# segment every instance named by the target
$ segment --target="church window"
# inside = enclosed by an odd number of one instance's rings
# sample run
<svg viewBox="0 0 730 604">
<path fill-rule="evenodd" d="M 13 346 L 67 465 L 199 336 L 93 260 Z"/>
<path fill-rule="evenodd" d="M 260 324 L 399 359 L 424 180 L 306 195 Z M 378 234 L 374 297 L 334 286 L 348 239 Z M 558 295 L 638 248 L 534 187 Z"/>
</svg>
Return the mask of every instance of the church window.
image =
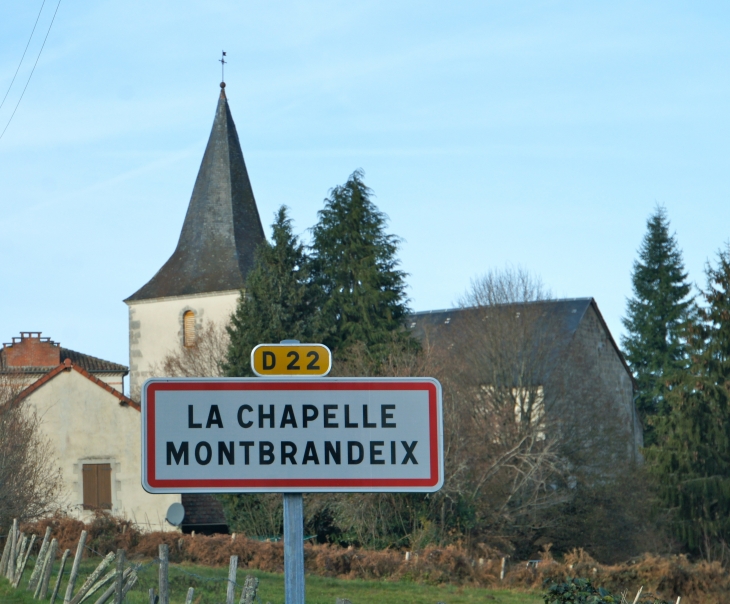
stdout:
<svg viewBox="0 0 730 604">
<path fill-rule="evenodd" d="M 193 311 L 186 311 L 183 315 L 183 342 L 185 347 L 194 347 L 196 343 L 195 314 Z"/>
<path fill-rule="evenodd" d="M 111 464 L 83 464 L 83 505 L 84 509 L 112 509 L 111 482 Z"/>
</svg>

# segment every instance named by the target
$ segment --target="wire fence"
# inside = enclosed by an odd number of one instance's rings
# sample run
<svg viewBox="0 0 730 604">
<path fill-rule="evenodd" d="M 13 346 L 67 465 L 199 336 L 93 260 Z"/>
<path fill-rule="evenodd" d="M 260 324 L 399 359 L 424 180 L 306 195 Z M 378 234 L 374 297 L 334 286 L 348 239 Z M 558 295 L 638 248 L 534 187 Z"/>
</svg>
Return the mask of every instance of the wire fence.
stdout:
<svg viewBox="0 0 730 604">
<path fill-rule="evenodd" d="M 123 604 L 131 594 L 148 594 L 150 604 L 170 604 L 170 583 L 188 585 L 185 600 L 186 604 L 192 604 L 196 589 L 213 584 L 225 586 L 225 604 L 236 604 L 236 592 L 240 593 L 239 604 L 264 604 L 258 595 L 258 578 L 248 574 L 242 584 L 237 581 L 238 556 L 230 556 L 228 575 L 224 577 L 203 575 L 189 570 L 177 564 L 170 564 L 168 545 L 159 544 L 159 555 L 145 562 L 127 560 L 125 551 L 121 549 L 105 554 L 86 544 L 87 531 L 81 532 L 71 566 L 66 565 L 72 551 L 68 548 L 63 553 L 54 579 L 53 572 L 60 553 L 57 539 L 51 539 L 51 529 L 49 526 L 35 556 L 31 555 L 37 540 L 37 535 L 28 536 L 19 531 L 17 519 L 10 532 L 0 536 L 0 542 L 4 542 L 0 562 L 0 575 L 5 576 L 15 589 L 25 588 L 34 592 L 34 598 L 42 601 L 50 598 L 51 604 L 62 601 L 66 604 Z M 101 560 L 78 588 L 81 562 L 85 552 L 88 559 Z M 22 583 L 29 561 L 33 565 L 27 584 Z M 104 575 L 106 570 L 116 561 L 115 567 Z M 65 595 L 60 593 L 65 586 Z"/>
</svg>

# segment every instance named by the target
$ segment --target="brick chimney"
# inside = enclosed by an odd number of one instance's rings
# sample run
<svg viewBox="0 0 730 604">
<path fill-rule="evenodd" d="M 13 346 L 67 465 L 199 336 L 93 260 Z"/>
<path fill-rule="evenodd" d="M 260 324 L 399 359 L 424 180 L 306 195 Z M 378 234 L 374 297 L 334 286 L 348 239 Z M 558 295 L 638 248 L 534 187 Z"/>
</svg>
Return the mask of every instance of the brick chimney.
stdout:
<svg viewBox="0 0 730 604">
<path fill-rule="evenodd" d="M 52 368 L 60 365 L 60 345 L 47 337 L 41 337 L 41 332 L 21 332 L 20 337 L 12 337 L 12 344 L 4 343 L 2 350 L 4 365 L 6 369 L 31 367 L 46 368 Z"/>
</svg>

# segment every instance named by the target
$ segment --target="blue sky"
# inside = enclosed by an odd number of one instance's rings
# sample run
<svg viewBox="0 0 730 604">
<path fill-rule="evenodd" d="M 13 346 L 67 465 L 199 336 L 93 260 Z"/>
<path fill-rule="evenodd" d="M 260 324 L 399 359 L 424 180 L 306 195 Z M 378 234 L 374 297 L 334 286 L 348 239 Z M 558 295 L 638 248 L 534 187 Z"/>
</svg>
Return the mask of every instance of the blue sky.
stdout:
<svg viewBox="0 0 730 604">
<path fill-rule="evenodd" d="M 40 330 L 66 347 L 127 364 L 127 307 L 121 302 L 149 279 L 174 250 L 213 118 L 220 82 L 220 51 L 228 51 L 227 92 L 266 231 L 281 203 L 290 206 L 296 229 L 306 237 L 329 189 L 361 167 L 378 205 L 390 218 L 390 231 L 404 238 L 400 256 L 409 279 L 412 309 L 423 310 L 453 306 L 473 277 L 495 267 L 521 266 L 537 274 L 559 297 L 595 297 L 614 335 L 620 336 L 632 265 L 654 205 L 665 204 L 693 282 L 703 283 L 702 266 L 730 236 L 729 170 L 730 6 L 720 2 L 442 2 L 422 1 L 300 2 L 63 0 L 31 83 L 0 145 L 0 335 L 5 343 L 22 330 Z M 42 1 L 4 3 L 0 9 L 0 96 L 11 81 Z M 0 130 L 5 126 L 32 66 L 58 0 L 47 0 L 24 64 L 0 114 Z"/>
</svg>

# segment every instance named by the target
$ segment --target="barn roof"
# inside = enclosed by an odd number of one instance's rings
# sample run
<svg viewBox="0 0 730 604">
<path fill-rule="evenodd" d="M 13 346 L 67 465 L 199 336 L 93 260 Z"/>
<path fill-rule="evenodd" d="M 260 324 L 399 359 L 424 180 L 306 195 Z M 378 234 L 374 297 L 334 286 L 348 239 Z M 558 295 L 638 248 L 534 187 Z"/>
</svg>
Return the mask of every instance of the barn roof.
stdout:
<svg viewBox="0 0 730 604">
<path fill-rule="evenodd" d="M 265 238 L 236 129 L 222 84 L 213 126 L 194 187 L 178 243 L 173 254 L 151 280 L 127 299 L 127 303 L 150 299 L 241 289 L 254 263 L 255 250 Z"/>
<path fill-rule="evenodd" d="M 540 310 L 534 315 L 544 322 L 545 328 L 554 338 L 553 358 L 557 360 L 577 331 L 589 308 L 593 309 L 613 348 L 635 387 L 635 381 L 628 365 L 609 329 L 593 297 L 583 298 L 559 299 L 529 302 L 526 306 Z M 421 340 L 428 339 L 434 344 L 445 343 L 451 338 L 458 337 L 460 328 L 474 328 L 473 318 L 478 313 L 483 313 L 493 319 L 498 319 L 500 313 L 517 312 L 524 304 L 506 304 L 485 308 L 457 308 L 418 312 L 409 315 L 407 324 L 414 336 Z"/>
<path fill-rule="evenodd" d="M 427 334 L 443 337 L 457 329 L 470 314 L 480 311 L 476 308 L 454 308 L 448 309 L 417 312 L 408 317 L 408 326 L 416 337 L 422 338 Z M 526 303 L 531 307 L 539 307 L 546 322 L 555 321 L 554 325 L 559 326 L 561 334 L 569 338 L 575 333 L 587 310 L 594 302 L 593 298 L 577 298 L 572 299 L 546 300 Z M 494 306 L 495 312 L 505 312 L 522 305 L 512 304 Z"/>
</svg>

